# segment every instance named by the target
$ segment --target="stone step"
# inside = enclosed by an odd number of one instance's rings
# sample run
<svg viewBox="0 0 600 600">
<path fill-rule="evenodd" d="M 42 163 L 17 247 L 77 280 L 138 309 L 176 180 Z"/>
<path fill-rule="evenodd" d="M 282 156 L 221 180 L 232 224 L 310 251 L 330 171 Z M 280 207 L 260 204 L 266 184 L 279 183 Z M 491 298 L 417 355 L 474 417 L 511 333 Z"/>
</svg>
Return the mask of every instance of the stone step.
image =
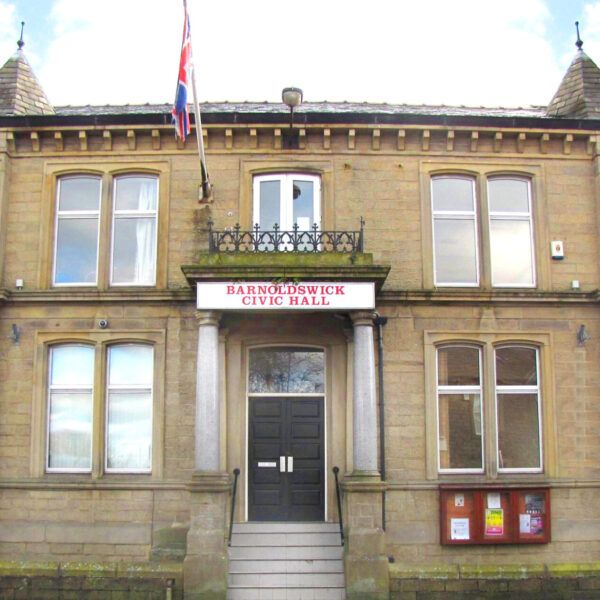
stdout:
<svg viewBox="0 0 600 600">
<path fill-rule="evenodd" d="M 343 548 L 338 542 L 338 546 L 321 546 L 283 547 L 273 546 L 269 547 L 237 546 L 231 546 L 229 549 L 229 555 L 231 560 L 307 560 L 320 560 L 341 559 L 343 555 Z"/>
<path fill-rule="evenodd" d="M 304 588 L 338 588 L 344 586 L 344 578 L 343 573 L 243 573 L 239 574 L 230 574 L 228 580 L 228 587 L 235 587 L 239 586 L 244 587 L 273 588 L 293 587 Z"/>
<path fill-rule="evenodd" d="M 281 532 L 259 533 L 243 533 L 239 532 L 232 536 L 231 547 L 235 547 L 246 546 L 250 547 L 259 546 L 277 546 L 281 547 L 298 546 L 340 546 L 340 537 L 339 533 L 327 532 L 311 532 L 307 533 L 301 532 L 295 532 L 289 533 Z"/>
<path fill-rule="evenodd" d="M 295 588 L 291 587 L 273 588 L 255 588 L 233 587 L 228 589 L 227 594 L 227 600 L 344 600 L 345 593 L 343 588 Z"/>
<path fill-rule="evenodd" d="M 291 560 L 279 559 L 268 560 L 262 559 L 231 559 L 229 565 L 229 574 L 248 573 L 343 573 L 343 564 L 342 560 L 338 558 L 326 560 L 327 559 L 317 559 Z"/>
<path fill-rule="evenodd" d="M 317 522 L 284 523 L 280 522 L 247 522 L 245 523 L 234 523 L 232 530 L 234 534 L 239 533 L 333 533 L 339 533 L 339 523 Z"/>
</svg>

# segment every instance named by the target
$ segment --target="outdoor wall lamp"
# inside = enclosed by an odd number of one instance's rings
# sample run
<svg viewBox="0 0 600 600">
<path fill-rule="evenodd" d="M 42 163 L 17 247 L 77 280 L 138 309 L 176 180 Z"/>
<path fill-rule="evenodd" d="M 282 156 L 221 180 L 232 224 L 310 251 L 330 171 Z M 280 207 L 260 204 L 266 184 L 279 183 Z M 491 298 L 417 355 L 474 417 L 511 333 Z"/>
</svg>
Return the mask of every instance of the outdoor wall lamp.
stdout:
<svg viewBox="0 0 600 600">
<path fill-rule="evenodd" d="M 302 103 L 303 97 L 302 89 L 293 87 L 287 87 L 282 90 L 282 102 L 290 108 L 290 126 L 288 131 L 284 132 L 283 139 L 284 148 L 293 149 L 297 149 L 299 146 L 299 136 L 297 131 L 294 131 L 294 109 Z"/>
<path fill-rule="evenodd" d="M 584 346 L 586 341 L 592 338 L 587 334 L 585 325 L 583 323 L 579 328 L 577 332 L 577 346 Z"/>
</svg>

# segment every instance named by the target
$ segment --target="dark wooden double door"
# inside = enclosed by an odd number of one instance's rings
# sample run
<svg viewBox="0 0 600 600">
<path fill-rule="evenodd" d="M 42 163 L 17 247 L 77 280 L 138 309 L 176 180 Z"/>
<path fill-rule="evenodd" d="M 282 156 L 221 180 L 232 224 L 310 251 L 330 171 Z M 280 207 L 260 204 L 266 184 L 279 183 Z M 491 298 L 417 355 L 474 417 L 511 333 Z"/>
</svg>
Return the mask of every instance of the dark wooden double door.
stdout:
<svg viewBox="0 0 600 600">
<path fill-rule="evenodd" d="M 262 397 L 249 399 L 249 488 L 248 492 L 249 520 L 258 521 L 324 521 L 325 474 L 324 469 L 324 403 L 322 397 Z"/>
</svg>

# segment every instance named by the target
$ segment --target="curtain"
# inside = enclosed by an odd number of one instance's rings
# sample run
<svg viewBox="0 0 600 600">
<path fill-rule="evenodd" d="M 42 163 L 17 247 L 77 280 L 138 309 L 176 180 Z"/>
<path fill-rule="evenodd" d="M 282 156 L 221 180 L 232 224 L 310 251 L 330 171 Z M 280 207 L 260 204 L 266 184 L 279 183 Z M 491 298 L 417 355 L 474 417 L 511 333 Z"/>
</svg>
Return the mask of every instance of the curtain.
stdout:
<svg viewBox="0 0 600 600">
<path fill-rule="evenodd" d="M 138 217 L 136 220 L 136 253 L 134 267 L 134 283 L 154 283 L 155 275 L 155 234 L 156 216 L 151 217 Z M 141 179 L 139 182 L 139 189 L 137 210 L 144 211 L 156 210 L 156 181 Z"/>
</svg>

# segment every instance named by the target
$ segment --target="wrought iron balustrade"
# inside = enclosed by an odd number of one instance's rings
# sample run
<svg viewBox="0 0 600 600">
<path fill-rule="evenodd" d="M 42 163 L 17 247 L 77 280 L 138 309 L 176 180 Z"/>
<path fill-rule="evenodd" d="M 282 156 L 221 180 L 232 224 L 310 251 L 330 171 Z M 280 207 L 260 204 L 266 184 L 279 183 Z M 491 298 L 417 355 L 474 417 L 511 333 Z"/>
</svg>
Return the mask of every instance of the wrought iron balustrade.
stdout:
<svg viewBox="0 0 600 600">
<path fill-rule="evenodd" d="M 271 230 L 261 230 L 257 223 L 252 230 L 242 230 L 238 223 L 232 228 L 221 230 L 213 230 L 213 222 L 209 220 L 209 253 L 258 253 L 275 252 L 298 253 L 352 253 L 363 252 L 364 240 L 364 227 L 365 221 L 360 217 L 360 231 L 321 231 L 316 223 L 308 230 L 301 230 L 296 223 L 291 231 L 281 230 L 276 223 Z"/>
</svg>

